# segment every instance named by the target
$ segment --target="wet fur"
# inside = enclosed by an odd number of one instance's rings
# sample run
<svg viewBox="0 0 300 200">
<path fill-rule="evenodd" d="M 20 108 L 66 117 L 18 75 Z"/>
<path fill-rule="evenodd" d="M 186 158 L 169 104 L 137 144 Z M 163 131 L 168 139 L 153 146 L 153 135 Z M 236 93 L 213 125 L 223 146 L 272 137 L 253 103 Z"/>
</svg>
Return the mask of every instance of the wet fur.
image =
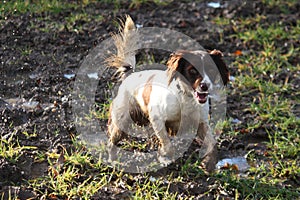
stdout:
<svg viewBox="0 0 300 200">
<path fill-rule="evenodd" d="M 135 65 L 135 58 L 128 58 L 123 54 L 120 56 L 116 55 L 109 60 L 108 64 L 118 69 L 118 73 L 121 73 L 122 82 L 119 88 L 118 94 L 113 101 L 110 108 L 110 116 L 108 124 L 109 142 L 111 146 L 116 145 L 120 140 L 126 136 L 127 127 L 129 123 L 135 123 L 139 125 L 146 125 L 151 124 L 160 143 L 159 154 L 162 157 L 171 157 L 174 152 L 174 148 L 170 141 L 169 135 L 176 135 L 179 128 L 179 124 L 183 121 L 180 105 L 185 105 L 190 112 L 191 116 L 200 114 L 200 118 L 198 131 L 198 135 L 203 141 L 208 143 L 208 151 L 205 155 L 209 154 L 209 152 L 213 152 L 215 141 L 212 135 L 209 125 L 209 105 L 208 100 L 203 103 L 199 103 L 194 95 L 195 91 L 202 95 L 203 89 L 202 84 L 212 84 L 209 80 L 199 73 L 198 68 L 194 66 L 194 63 L 200 63 L 199 58 L 207 56 L 215 63 L 219 70 L 224 84 L 227 84 L 229 75 L 228 70 L 221 57 L 223 56 L 221 52 L 217 50 L 207 52 L 203 51 L 187 51 L 179 50 L 171 55 L 167 63 L 167 68 L 165 71 L 159 70 L 147 70 L 133 73 L 126 77 L 122 76 L 122 72 L 124 66 L 133 65 L 132 63 L 125 62 L 134 60 Z M 119 40 L 115 40 L 117 46 L 127 44 Z M 125 32 L 130 29 L 126 25 L 126 21 L 122 38 Z M 166 91 L 155 84 L 158 83 L 166 89 Z M 122 52 L 131 52 L 119 47 L 117 49 L 123 49 Z M 131 23 L 127 23 L 134 29 Z M 127 56 L 134 55 L 129 53 Z M 135 66 L 129 66 L 134 69 Z"/>
</svg>

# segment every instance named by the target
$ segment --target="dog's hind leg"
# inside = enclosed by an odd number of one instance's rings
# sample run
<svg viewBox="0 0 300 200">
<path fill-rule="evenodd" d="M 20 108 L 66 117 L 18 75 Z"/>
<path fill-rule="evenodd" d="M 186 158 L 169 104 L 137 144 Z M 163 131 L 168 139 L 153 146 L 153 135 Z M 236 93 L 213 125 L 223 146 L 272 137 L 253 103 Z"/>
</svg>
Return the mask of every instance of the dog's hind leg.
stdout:
<svg viewBox="0 0 300 200">
<path fill-rule="evenodd" d="M 109 142 L 115 145 L 126 136 L 126 133 L 119 129 L 119 128 L 114 121 L 115 120 L 109 119 L 108 126 L 108 130 Z"/>
<path fill-rule="evenodd" d="M 119 129 L 119 128 L 115 122 L 114 114 L 112 111 L 112 106 L 111 104 L 110 111 L 110 115 L 108 123 L 108 136 L 109 138 L 107 148 L 108 146 L 108 158 L 109 162 L 112 162 L 117 160 L 118 149 L 116 145 L 125 135 L 125 133 Z"/>
<path fill-rule="evenodd" d="M 112 103 L 110 107 L 110 114 L 108 124 L 108 138 L 109 136 L 108 146 L 109 160 L 113 161 L 117 159 L 118 149 L 116 146 L 118 142 L 127 136 L 126 130 L 128 129 L 130 116 L 128 110 L 128 102 L 126 94 L 119 93 L 123 95 L 117 95 L 117 96 Z"/>
</svg>

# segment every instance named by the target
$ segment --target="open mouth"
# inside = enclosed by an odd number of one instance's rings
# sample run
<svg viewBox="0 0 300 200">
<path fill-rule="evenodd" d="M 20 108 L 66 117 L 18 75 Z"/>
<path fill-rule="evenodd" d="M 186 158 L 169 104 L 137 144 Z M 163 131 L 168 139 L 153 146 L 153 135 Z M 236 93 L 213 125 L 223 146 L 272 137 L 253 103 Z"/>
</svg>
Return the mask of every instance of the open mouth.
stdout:
<svg viewBox="0 0 300 200">
<path fill-rule="evenodd" d="M 206 103 L 208 94 L 208 92 L 198 92 L 196 91 L 194 92 L 195 96 L 199 103 L 202 103 L 200 104 Z"/>
</svg>

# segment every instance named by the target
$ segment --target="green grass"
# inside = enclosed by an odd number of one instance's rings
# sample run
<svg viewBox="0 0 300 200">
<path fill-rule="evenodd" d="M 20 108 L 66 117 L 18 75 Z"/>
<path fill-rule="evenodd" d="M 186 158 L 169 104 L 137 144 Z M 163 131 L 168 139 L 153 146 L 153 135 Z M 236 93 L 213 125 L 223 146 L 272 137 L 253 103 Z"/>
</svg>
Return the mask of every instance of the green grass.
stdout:
<svg viewBox="0 0 300 200">
<path fill-rule="evenodd" d="M 252 43 L 256 43 L 261 46 L 261 51 L 251 51 L 247 54 L 238 57 L 232 65 L 237 67 L 238 72 L 234 84 L 233 82 L 234 93 L 239 93 L 242 97 L 245 96 L 253 100 L 248 102 L 247 109 L 256 118 L 252 119 L 248 119 L 247 130 L 246 132 L 251 133 L 262 127 L 269 137 L 269 142 L 266 142 L 267 150 L 263 155 L 248 156 L 251 162 L 257 163 L 256 167 L 251 168 L 253 174 L 247 178 L 234 177 L 230 176 L 226 178 L 223 184 L 236 188 L 237 196 L 241 196 L 246 199 L 267 199 L 274 198 L 279 199 L 286 198 L 290 199 L 299 195 L 299 188 L 293 188 L 291 185 L 283 188 L 278 185 L 288 180 L 295 180 L 299 179 L 300 170 L 299 166 L 300 162 L 299 154 L 300 148 L 299 137 L 300 127 L 299 129 L 300 121 L 292 112 L 295 101 L 294 97 L 300 94 L 295 92 L 288 78 L 279 82 L 274 80 L 284 71 L 288 70 L 295 73 L 299 72 L 300 68 L 299 63 L 295 65 L 288 62 L 289 58 L 300 56 L 299 47 L 289 46 L 288 50 L 275 46 L 275 41 L 294 40 L 299 37 L 299 19 L 296 26 L 292 27 L 287 31 L 278 23 L 263 26 L 255 23 L 263 18 L 248 19 L 237 20 L 242 26 L 235 25 L 239 34 L 233 35 L 242 41 L 244 45 L 249 45 Z M 216 22 L 223 26 L 229 25 L 230 22 L 217 19 Z M 247 26 L 254 27 L 242 32 L 241 28 Z M 271 124 L 271 127 L 266 127 L 265 124 Z M 239 136 L 238 132 L 234 132 L 235 136 Z"/>
<path fill-rule="evenodd" d="M 9 1 L 4 0 L 0 5 L 0 16 L 4 18 L 5 15 L 10 14 L 21 14 L 29 12 L 30 13 L 40 13 L 44 12 L 53 13 L 59 13 L 65 11 L 69 9 L 79 9 L 96 2 L 100 2 L 108 4 L 113 4 L 115 8 L 115 12 L 119 10 L 124 3 L 128 3 L 128 1 L 118 0 L 89 0 L 69 1 L 71 2 L 60 0 L 15 0 Z M 143 4 L 151 3 L 155 3 L 156 5 L 161 6 L 166 5 L 172 2 L 171 0 L 163 0 L 165 1 L 157 0 L 130 0 L 128 8 L 139 8 Z"/>
<path fill-rule="evenodd" d="M 1 13 L 0 16 L 3 16 L 3 14 L 20 14 L 28 12 L 33 13 L 49 12 L 53 13 L 57 13 L 61 12 L 66 9 L 71 8 L 73 8 L 79 6 L 75 3 L 69 3 L 65 1 L 57 0 L 38 0 L 34 1 L 28 0 L 15 0 L 11 1 L 3 1 L 0 5 L 0 9 Z"/>
<path fill-rule="evenodd" d="M 295 5 L 298 1 L 296 0 L 290 0 L 286 1 L 278 0 L 262 0 L 262 4 L 263 3 L 267 6 L 271 7 L 275 7 L 277 6 L 282 8 L 283 6 L 286 10 L 286 7 L 291 7 Z"/>
<path fill-rule="evenodd" d="M 172 2 L 172 0 L 163 0 L 165 1 L 159 0 L 131 0 L 130 6 L 128 7 L 133 8 L 138 8 L 143 4 L 151 3 L 155 3 L 156 5 L 161 6 L 166 5 Z"/>
<path fill-rule="evenodd" d="M 230 27 L 234 32 L 230 35 L 222 35 L 226 43 L 226 38 L 235 39 L 241 42 L 241 48 L 246 49 L 241 56 L 235 56 L 235 61 L 230 64 L 230 70 L 234 72 L 235 80 L 232 85 L 229 95 L 237 96 L 241 99 L 247 99 L 244 110 L 239 111 L 243 114 L 250 113 L 253 117 L 245 119 L 245 123 L 233 124 L 231 117 L 222 123 L 224 130 L 222 134 L 230 138 L 240 137 L 260 130 L 267 134 L 268 140 L 263 143 L 266 147 L 264 153 L 252 150 L 247 153 L 247 158 L 252 165 L 248 173 L 242 175 L 231 169 L 206 175 L 200 166 L 200 161 L 196 161 L 196 155 L 190 155 L 188 159 L 179 161 L 173 166 L 175 170 L 162 176 L 149 173 L 145 174 L 131 174 L 120 171 L 106 165 L 92 155 L 84 145 L 80 144 L 74 139 L 71 150 L 63 147 L 60 152 L 45 150 L 38 150 L 34 147 L 21 144 L 14 134 L 0 138 L 0 158 L 14 164 L 18 163 L 20 157 L 31 150 L 35 162 L 48 162 L 48 170 L 45 176 L 24 181 L 21 186 L 32 189 L 38 194 L 40 199 L 90 199 L 104 192 L 120 195 L 120 199 L 124 198 L 139 199 L 191 199 L 196 198 L 187 192 L 193 185 L 210 182 L 208 187 L 203 186 L 202 196 L 210 194 L 217 199 L 224 199 L 228 196 L 233 199 L 294 199 L 299 198 L 300 159 L 299 155 L 300 147 L 300 119 L 292 111 L 299 100 L 300 93 L 294 89 L 295 87 L 292 77 L 287 77 L 281 80 L 276 79 L 282 74 L 288 71 L 290 75 L 299 73 L 300 69 L 299 63 L 290 63 L 291 58 L 300 57 L 300 48 L 291 44 L 299 39 L 300 30 L 299 19 L 295 25 L 283 25 L 280 21 L 270 24 L 264 23 L 267 16 L 257 15 L 253 17 L 228 19 L 218 17 L 212 20 L 218 26 L 224 28 L 223 34 L 226 33 L 226 28 Z M 46 24 L 42 31 L 48 32 L 63 29 L 66 21 L 68 29 L 81 31 L 81 27 L 75 24 L 79 21 L 102 20 L 102 16 L 94 18 L 83 11 L 82 7 L 90 4 L 95 1 L 82 0 L 79 4 L 62 2 L 55 0 L 44 0 L 40 4 L 29 1 L 7 1 L 0 5 L 1 17 L 8 14 L 37 13 L 41 12 L 58 13 L 71 8 L 79 10 L 67 16 L 64 23 L 60 24 L 51 21 L 50 14 L 40 20 Z M 106 121 L 110 102 L 98 105 L 99 112 L 91 112 L 87 119 L 97 118 Z M 284 3 L 285 13 L 289 10 L 289 6 L 293 6 L 296 1 L 262 0 L 266 6 L 275 7 Z M 145 145 L 134 142 L 126 142 L 124 148 L 144 149 Z M 28 140 L 37 136 L 38 132 L 30 133 L 24 131 L 22 135 Z M 137 0 L 132 2 L 132 6 L 137 8 L 142 4 L 150 1 Z M 184 185 L 185 191 L 178 193 L 171 189 L 179 185 Z M 22 55 L 28 55 L 31 51 L 30 47 L 19 50 Z M 279 45 L 289 40 L 288 46 Z M 255 49 L 248 48 L 255 45 Z M 120 1 L 115 1 L 116 5 Z"/>
<path fill-rule="evenodd" d="M 252 29 L 246 31 L 242 31 L 237 34 L 238 35 L 236 36 L 242 40 L 244 44 L 250 42 L 250 41 L 254 41 L 261 45 L 269 41 L 279 40 L 292 39 L 297 40 L 300 29 L 299 28 L 299 19 L 297 22 L 297 26 L 291 29 L 292 30 L 288 30 L 284 29 L 287 28 L 279 23 L 276 23 L 269 25 L 271 26 L 265 27 L 259 26 Z"/>
<path fill-rule="evenodd" d="M 257 174 L 254 174 L 252 178 L 245 179 L 229 171 L 226 171 L 217 175 L 218 177 L 218 181 L 219 187 L 228 193 L 235 197 L 235 199 L 284 199 L 282 198 L 292 199 L 297 197 L 299 193 L 295 189 L 291 188 L 283 188 L 279 186 L 276 186 L 276 183 L 273 183 L 272 180 L 266 179 L 266 176 L 261 177 L 262 172 L 266 171 L 266 167 L 262 166 L 257 170 Z"/>
<path fill-rule="evenodd" d="M 13 134 L 9 135 L 11 136 L 5 137 L 1 137 L 0 142 L 0 158 L 4 158 L 10 162 L 13 163 L 17 163 L 18 159 L 28 150 L 33 150 L 37 148 L 33 146 L 20 145 L 19 140 L 15 138 Z"/>
</svg>

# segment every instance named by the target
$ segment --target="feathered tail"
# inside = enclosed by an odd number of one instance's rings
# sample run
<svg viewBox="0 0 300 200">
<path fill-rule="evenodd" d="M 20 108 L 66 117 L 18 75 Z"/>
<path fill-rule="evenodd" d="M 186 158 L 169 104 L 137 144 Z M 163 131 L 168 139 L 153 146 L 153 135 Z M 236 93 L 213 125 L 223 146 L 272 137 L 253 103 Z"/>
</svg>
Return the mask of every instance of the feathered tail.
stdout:
<svg viewBox="0 0 300 200">
<path fill-rule="evenodd" d="M 125 22 L 121 20 L 119 32 L 118 34 L 113 34 L 112 37 L 114 41 L 114 43 L 117 49 L 117 54 L 113 55 L 110 57 L 106 59 L 106 64 L 107 62 L 108 66 L 117 68 L 117 72 L 113 75 L 119 79 L 125 78 L 124 77 L 128 71 L 132 69 L 134 72 L 136 64 L 136 60 L 135 56 L 136 52 L 139 48 L 139 39 L 138 32 L 134 23 L 132 19 L 129 15 L 126 15 L 126 19 Z"/>
</svg>

